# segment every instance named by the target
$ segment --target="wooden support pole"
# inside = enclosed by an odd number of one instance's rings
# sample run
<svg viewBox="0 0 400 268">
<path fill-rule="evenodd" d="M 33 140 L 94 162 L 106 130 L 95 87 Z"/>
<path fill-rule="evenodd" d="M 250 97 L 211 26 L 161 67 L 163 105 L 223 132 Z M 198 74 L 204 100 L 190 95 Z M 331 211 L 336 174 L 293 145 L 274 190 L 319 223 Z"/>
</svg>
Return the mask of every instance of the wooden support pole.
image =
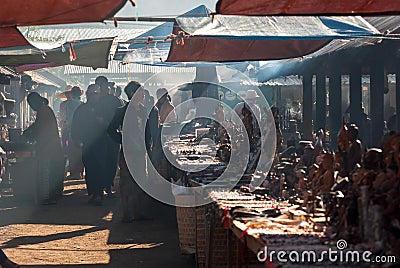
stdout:
<svg viewBox="0 0 400 268">
<path fill-rule="evenodd" d="M 342 96 L 341 79 L 341 75 L 339 71 L 335 70 L 330 74 L 329 85 L 329 109 L 330 131 L 330 138 L 331 142 L 330 145 L 331 149 L 336 150 L 337 148 L 337 136 L 339 131 L 341 127 L 342 107 Z"/>
<path fill-rule="evenodd" d="M 320 129 L 326 130 L 326 83 L 325 74 L 321 73 L 317 75 L 316 82 L 316 117 L 315 130 L 317 131 Z"/>
<path fill-rule="evenodd" d="M 312 138 L 312 84 L 312 75 L 308 73 L 303 75 L 303 121 L 302 125 L 303 139 L 306 140 L 311 140 Z"/>
<path fill-rule="evenodd" d="M 354 123 L 358 126 L 360 126 L 361 121 L 362 101 L 362 97 L 361 76 L 361 71 L 360 67 L 357 65 L 351 70 L 350 79 L 350 123 Z"/>
<path fill-rule="evenodd" d="M 370 105 L 371 109 L 370 113 L 371 119 L 371 146 L 380 146 L 381 141 L 383 137 L 384 121 L 384 70 L 382 61 L 381 62 L 378 58 L 372 65 L 371 81 L 370 96 Z"/>
<path fill-rule="evenodd" d="M 369 141 L 370 137 L 369 133 L 370 129 L 368 126 L 367 117 L 363 110 L 362 99 L 362 83 L 361 79 L 362 79 L 360 66 L 356 65 L 351 71 L 350 76 L 350 121 L 349 123 L 358 125 L 359 133 L 358 137 L 364 145 L 369 145 Z"/>
</svg>

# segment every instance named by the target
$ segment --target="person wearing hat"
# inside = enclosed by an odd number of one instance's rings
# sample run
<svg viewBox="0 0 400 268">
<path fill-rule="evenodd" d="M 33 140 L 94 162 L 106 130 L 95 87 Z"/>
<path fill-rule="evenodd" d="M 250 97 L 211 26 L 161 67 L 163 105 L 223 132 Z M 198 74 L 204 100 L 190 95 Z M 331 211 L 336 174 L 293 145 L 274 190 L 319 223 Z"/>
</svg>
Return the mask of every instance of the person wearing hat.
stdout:
<svg viewBox="0 0 400 268">
<path fill-rule="evenodd" d="M 158 108 L 159 112 L 160 120 L 160 124 L 162 124 L 168 122 L 173 122 L 177 121 L 177 116 L 175 110 L 175 108 L 171 102 L 171 98 L 166 88 L 159 88 L 156 93 L 158 101 L 155 105 Z"/>
<path fill-rule="evenodd" d="M 135 160 L 131 164 L 135 178 L 145 179 L 147 177 L 146 162 L 146 150 L 145 141 L 147 140 L 145 136 L 150 133 L 149 124 L 146 124 L 147 118 L 147 110 L 143 103 L 145 95 L 143 86 L 138 81 L 132 81 L 123 89 L 129 100 L 129 102 L 116 110 L 115 114 L 108 128 L 108 132 L 114 141 L 122 145 L 119 157 L 120 175 L 120 181 L 119 183 L 123 213 L 122 222 L 131 222 L 137 220 L 145 219 L 144 214 L 144 202 L 145 194 L 133 177 L 126 162 L 124 152 L 124 144 L 122 144 L 122 131 L 124 119 L 129 105 L 133 108 L 129 110 L 129 118 L 130 126 L 129 130 L 133 133 L 126 133 L 129 135 L 128 140 L 129 148 L 135 155 Z M 130 134 L 135 134 L 134 136 Z"/>
<path fill-rule="evenodd" d="M 63 188 L 64 170 L 64 158 L 60 140 L 56 118 L 53 111 L 48 105 L 48 100 L 42 97 L 36 92 L 32 92 L 28 94 L 27 99 L 29 105 L 36 113 L 36 117 L 35 122 L 26 129 L 23 134 L 28 140 L 35 142 L 36 155 L 37 161 L 37 170 L 36 179 L 39 187 L 37 187 L 37 200 L 43 204 L 55 203 L 57 199 L 61 196 Z"/>
<path fill-rule="evenodd" d="M 100 87 L 95 84 L 90 84 L 87 89 L 86 94 L 87 101 L 79 106 L 74 113 L 71 125 L 71 135 L 74 146 L 81 149 L 81 155 L 83 164 L 85 168 L 85 178 L 89 200 L 88 199 L 89 204 L 100 206 L 102 204 L 103 188 L 105 184 L 104 179 L 104 168 L 106 164 L 103 156 L 106 152 L 106 148 L 104 145 L 102 132 L 102 126 L 96 119 L 96 107 L 100 98 Z"/>
<path fill-rule="evenodd" d="M 70 93 L 72 97 L 66 104 L 66 126 L 68 137 L 67 153 L 69 162 L 69 170 L 70 172 L 69 179 L 81 179 L 83 175 L 83 166 L 81 156 L 80 149 L 75 146 L 72 142 L 71 133 L 71 125 L 74 113 L 78 107 L 82 104 L 80 98 L 83 92 L 79 86 L 75 86 L 71 89 Z"/>
</svg>

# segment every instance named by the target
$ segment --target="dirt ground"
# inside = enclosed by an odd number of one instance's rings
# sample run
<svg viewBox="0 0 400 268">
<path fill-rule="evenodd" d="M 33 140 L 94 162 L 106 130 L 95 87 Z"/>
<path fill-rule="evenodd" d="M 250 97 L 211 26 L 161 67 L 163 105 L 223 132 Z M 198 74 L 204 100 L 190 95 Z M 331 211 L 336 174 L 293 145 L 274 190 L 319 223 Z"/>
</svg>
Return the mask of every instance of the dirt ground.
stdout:
<svg viewBox="0 0 400 268">
<path fill-rule="evenodd" d="M 35 205 L 32 200 L 22 200 L 16 196 L 5 194 L 0 198 L 0 247 L 5 251 L 9 258 L 25 267 L 160 267 L 174 267 L 178 268 L 195 267 L 195 261 L 193 257 L 180 254 L 175 212 L 175 208 L 151 200 L 152 221 L 139 221 L 131 223 L 121 223 L 121 207 L 118 193 L 112 198 L 106 198 L 102 206 L 93 206 L 88 204 L 84 181 L 80 180 L 65 181 L 64 197 L 56 205 Z"/>
</svg>

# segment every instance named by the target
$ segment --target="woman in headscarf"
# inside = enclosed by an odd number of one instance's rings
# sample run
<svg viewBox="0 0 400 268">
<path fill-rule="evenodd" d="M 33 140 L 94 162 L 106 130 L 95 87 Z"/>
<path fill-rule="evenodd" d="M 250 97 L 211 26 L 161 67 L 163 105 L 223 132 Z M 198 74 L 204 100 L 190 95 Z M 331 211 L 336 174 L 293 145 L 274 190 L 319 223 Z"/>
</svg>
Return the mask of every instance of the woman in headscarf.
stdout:
<svg viewBox="0 0 400 268">
<path fill-rule="evenodd" d="M 36 92 L 31 92 L 27 97 L 28 105 L 37 113 L 35 122 L 24 131 L 24 136 L 30 141 L 35 143 L 36 156 L 37 160 L 36 185 L 36 202 L 43 204 L 48 204 L 55 203 L 57 199 L 61 196 L 63 190 L 64 168 L 64 158 L 56 118 L 53 111 L 48 105 L 48 100 L 42 97 Z"/>
</svg>

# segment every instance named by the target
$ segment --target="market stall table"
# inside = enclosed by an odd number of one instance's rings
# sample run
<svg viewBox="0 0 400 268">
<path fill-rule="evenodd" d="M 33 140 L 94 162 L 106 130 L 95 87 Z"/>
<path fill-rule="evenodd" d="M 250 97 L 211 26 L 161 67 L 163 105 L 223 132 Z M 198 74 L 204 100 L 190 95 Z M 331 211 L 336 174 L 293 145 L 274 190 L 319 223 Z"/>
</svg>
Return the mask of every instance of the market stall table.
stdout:
<svg viewBox="0 0 400 268">
<path fill-rule="evenodd" d="M 201 178 L 216 178 L 223 172 L 226 167 L 226 163 L 222 161 L 216 155 L 217 146 L 211 143 L 205 144 L 198 144 L 193 141 L 193 139 L 186 139 L 174 138 L 164 143 L 164 151 L 169 162 L 168 172 L 176 181 L 180 179 L 185 186 L 189 186 L 189 180 L 194 177 Z"/>
<path fill-rule="evenodd" d="M 257 264 L 264 260 L 267 267 L 277 260 L 268 258 L 259 260 L 258 258 L 263 257 L 261 253 L 267 246 L 269 250 L 295 251 L 312 250 L 318 252 L 328 249 L 327 240 L 323 231 L 314 228 L 313 222 L 308 219 L 302 218 L 294 219 L 292 215 L 305 215 L 301 213 L 292 213 L 297 210 L 299 206 L 293 206 L 286 202 L 278 202 L 269 198 L 235 191 L 236 192 L 211 192 L 210 195 L 214 202 L 213 205 L 216 210 L 216 215 L 222 218 L 223 227 L 230 230 L 234 235 L 237 240 L 241 241 L 235 252 L 232 246 L 232 238 L 227 233 L 227 264 L 229 268 L 233 263 L 233 256 L 237 256 L 237 263 L 239 266 L 250 263 Z M 252 256 L 249 256 L 248 249 L 252 252 Z M 209 240 L 215 240 L 212 236 Z"/>
</svg>

